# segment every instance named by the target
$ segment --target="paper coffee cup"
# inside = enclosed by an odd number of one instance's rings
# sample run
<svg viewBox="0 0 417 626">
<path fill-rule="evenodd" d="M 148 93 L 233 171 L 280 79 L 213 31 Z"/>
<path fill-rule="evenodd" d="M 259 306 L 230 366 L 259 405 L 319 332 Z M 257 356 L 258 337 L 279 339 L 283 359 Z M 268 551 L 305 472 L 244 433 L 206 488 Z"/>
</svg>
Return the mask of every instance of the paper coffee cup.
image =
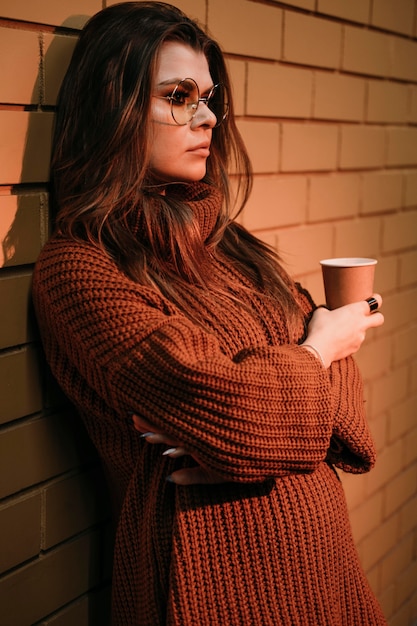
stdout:
<svg viewBox="0 0 417 626">
<path fill-rule="evenodd" d="M 331 309 L 362 300 L 372 296 L 373 290 L 375 267 L 377 263 L 377 259 L 352 257 L 350 258 L 337 258 L 325 259 L 320 261 L 322 271 L 326 301 L 326 305 Z"/>
</svg>

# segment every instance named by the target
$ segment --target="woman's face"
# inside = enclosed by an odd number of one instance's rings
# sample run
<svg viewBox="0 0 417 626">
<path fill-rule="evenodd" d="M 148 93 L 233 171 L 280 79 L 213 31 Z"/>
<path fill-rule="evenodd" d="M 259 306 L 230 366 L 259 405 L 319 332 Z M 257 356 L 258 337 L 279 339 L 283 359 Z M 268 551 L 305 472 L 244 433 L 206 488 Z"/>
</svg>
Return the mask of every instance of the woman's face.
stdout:
<svg viewBox="0 0 417 626">
<path fill-rule="evenodd" d="M 151 118 L 152 119 L 150 168 L 155 179 L 161 182 L 191 182 L 201 180 L 205 175 L 213 128 L 216 124 L 216 117 L 206 104 L 201 102 L 191 122 L 180 126 L 172 118 L 170 101 L 165 98 L 152 97 Z M 153 96 L 170 96 L 179 81 L 185 78 L 192 78 L 197 83 L 201 97 L 207 96 L 214 84 L 210 74 L 207 60 L 203 53 L 197 52 L 187 45 L 177 42 L 166 42 L 161 46 L 152 92 Z"/>
</svg>

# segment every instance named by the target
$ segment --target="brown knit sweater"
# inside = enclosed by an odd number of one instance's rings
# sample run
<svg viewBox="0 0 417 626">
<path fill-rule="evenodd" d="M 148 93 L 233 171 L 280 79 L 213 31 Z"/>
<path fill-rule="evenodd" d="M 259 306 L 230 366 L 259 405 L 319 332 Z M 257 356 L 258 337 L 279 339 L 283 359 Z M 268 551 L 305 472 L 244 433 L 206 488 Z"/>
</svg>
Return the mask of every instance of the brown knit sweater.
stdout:
<svg viewBox="0 0 417 626">
<path fill-rule="evenodd" d="M 197 294 L 190 304 L 204 316 L 207 330 L 195 325 L 158 293 L 127 278 L 105 254 L 90 245 L 53 237 L 43 249 L 34 272 L 34 301 L 47 358 L 60 385 L 79 410 L 104 463 L 112 489 L 117 493 L 117 527 L 113 585 L 113 626 L 380 626 L 386 623 L 362 571 L 353 542 L 342 487 L 332 464 L 351 472 L 368 471 L 374 462 L 374 448 L 364 415 L 361 378 L 352 357 L 338 362 L 326 371 L 315 356 L 297 344 L 303 335 L 302 323 L 294 336 L 289 336 L 277 302 L 248 294 L 243 277 L 220 260 L 212 260 L 212 273 L 232 283 L 247 307 L 238 306 L 236 300 Z M 177 487 L 165 479 L 174 470 L 190 462 L 190 457 L 174 460 L 161 455 L 165 447 L 146 443 L 132 428 L 129 418 L 134 411 L 182 442 L 207 465 L 228 480 L 223 484 Z M 219 198 L 211 192 L 202 200 L 198 183 L 199 200 L 191 201 L 206 236 L 216 220 Z M 314 306 L 305 291 L 293 286 L 306 317 Z"/>
</svg>

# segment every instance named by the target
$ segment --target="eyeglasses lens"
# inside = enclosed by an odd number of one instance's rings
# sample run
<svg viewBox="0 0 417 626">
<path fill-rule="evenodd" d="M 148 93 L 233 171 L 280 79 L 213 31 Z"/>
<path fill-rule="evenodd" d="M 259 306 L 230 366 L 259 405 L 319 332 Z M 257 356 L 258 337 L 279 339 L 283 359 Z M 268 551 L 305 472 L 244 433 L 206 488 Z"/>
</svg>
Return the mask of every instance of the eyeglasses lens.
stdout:
<svg viewBox="0 0 417 626">
<path fill-rule="evenodd" d="M 192 79 L 183 79 L 175 88 L 171 97 L 171 108 L 172 116 L 178 125 L 186 125 L 194 116 L 199 104 L 199 90 L 196 82 Z"/>
<path fill-rule="evenodd" d="M 200 95 L 197 83 L 193 79 L 187 78 L 179 82 L 173 92 L 171 98 L 171 108 L 172 116 L 176 123 L 180 125 L 184 125 L 190 122 L 196 113 L 200 100 L 206 103 L 217 119 L 217 126 L 222 123 L 227 115 L 228 109 L 228 102 L 226 90 L 221 84 L 214 86 L 207 97 L 200 98 Z"/>
<path fill-rule="evenodd" d="M 207 105 L 216 117 L 217 121 L 216 126 L 218 126 L 223 122 L 227 115 L 228 111 L 228 103 L 227 92 L 222 83 L 214 86 L 208 97 L 207 101 Z"/>
</svg>

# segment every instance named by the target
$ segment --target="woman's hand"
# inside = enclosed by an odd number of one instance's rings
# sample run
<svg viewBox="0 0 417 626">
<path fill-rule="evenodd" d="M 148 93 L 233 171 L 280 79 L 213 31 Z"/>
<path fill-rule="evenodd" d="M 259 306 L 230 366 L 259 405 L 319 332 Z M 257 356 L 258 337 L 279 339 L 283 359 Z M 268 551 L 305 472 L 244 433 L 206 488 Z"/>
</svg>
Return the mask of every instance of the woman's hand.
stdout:
<svg viewBox="0 0 417 626">
<path fill-rule="evenodd" d="M 189 454 L 185 448 L 178 442 L 167 436 L 153 426 L 153 425 L 137 415 L 133 415 L 132 419 L 134 427 L 149 444 L 165 444 L 167 447 L 162 454 L 171 458 L 177 458 Z M 191 455 L 194 460 L 199 464 L 196 467 L 180 469 L 173 472 L 167 479 L 172 482 L 178 485 L 209 484 L 216 484 L 226 482 L 219 474 L 205 467 L 195 455 Z"/>
<path fill-rule="evenodd" d="M 379 311 L 383 301 L 379 294 L 372 294 L 378 303 L 378 311 L 372 312 L 366 300 L 343 306 L 333 310 L 329 310 L 323 307 L 316 309 L 313 315 L 308 328 L 308 335 L 303 345 L 307 348 L 311 346 L 316 349 L 321 356 L 325 367 L 329 367 L 331 363 L 351 355 L 358 351 L 365 338 L 366 332 L 369 328 L 381 326 L 384 322 L 384 317 Z"/>
</svg>

